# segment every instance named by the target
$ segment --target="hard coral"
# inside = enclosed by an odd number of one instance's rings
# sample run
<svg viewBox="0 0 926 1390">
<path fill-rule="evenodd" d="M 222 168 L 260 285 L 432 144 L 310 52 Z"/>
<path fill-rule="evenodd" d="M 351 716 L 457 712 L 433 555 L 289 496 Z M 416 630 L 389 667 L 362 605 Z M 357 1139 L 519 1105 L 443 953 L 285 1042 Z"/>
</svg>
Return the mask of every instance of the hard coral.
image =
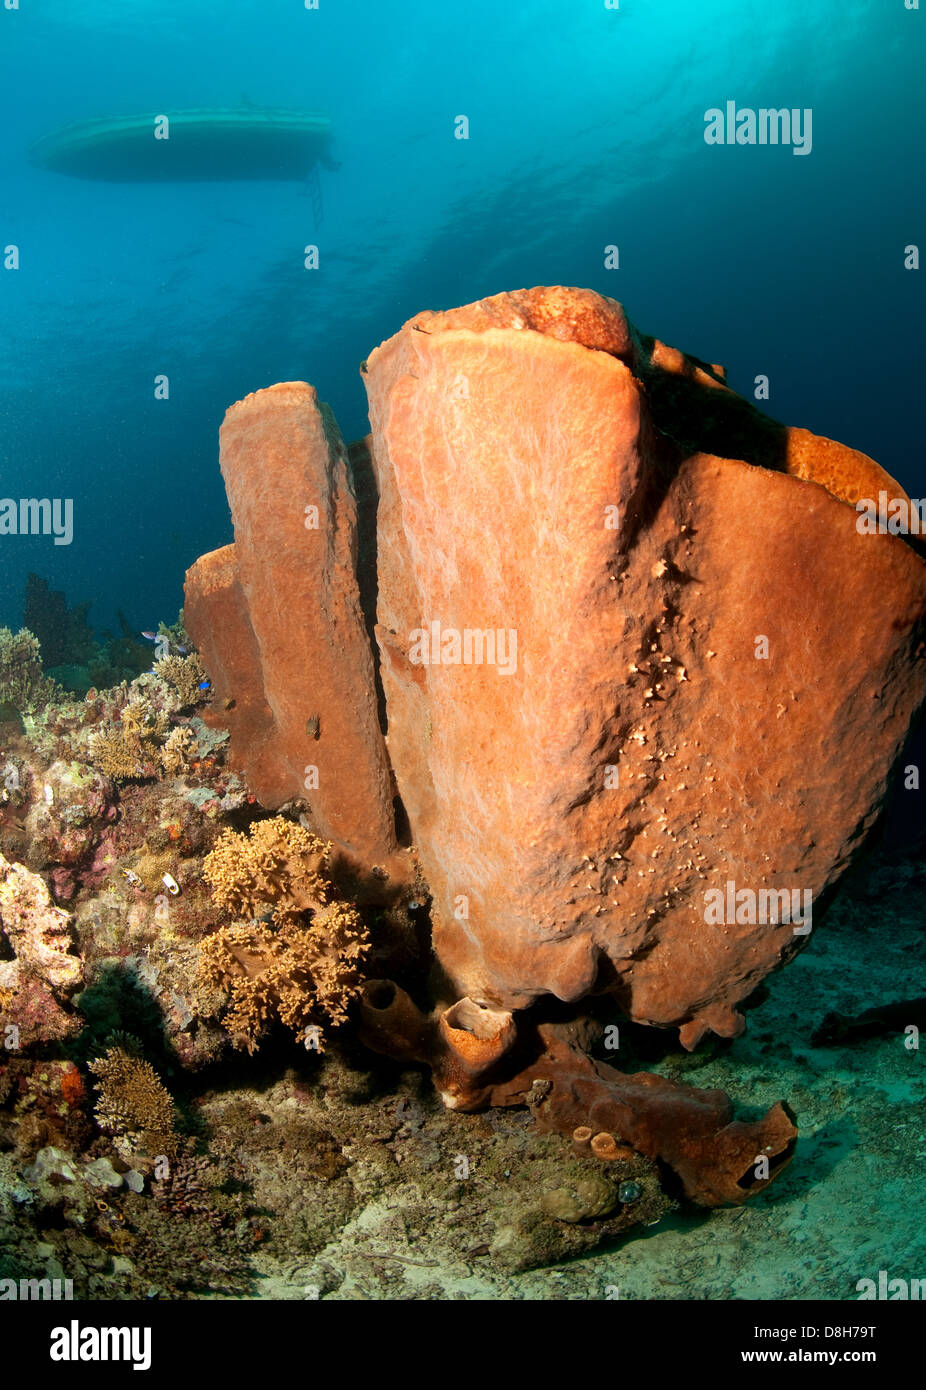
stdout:
<svg viewBox="0 0 926 1390">
<path fill-rule="evenodd" d="M 131 698 L 120 713 L 120 726 L 114 725 L 95 734 L 91 740 L 89 756 L 96 766 L 114 781 L 143 780 L 157 776 L 162 764 L 162 744 L 168 731 L 168 718 L 162 711 L 149 712 L 140 700 Z"/>
<path fill-rule="evenodd" d="M 206 680 L 206 675 L 199 657 L 195 652 L 184 657 L 170 654 L 156 661 L 153 668 L 155 673 L 170 686 L 177 698 L 177 708 L 185 708 L 202 703 L 208 698 L 208 686 L 204 689 L 203 684 Z"/>
<path fill-rule="evenodd" d="M 134 1160 L 140 1157 L 152 1158 L 173 1153 L 176 1144 L 174 1104 L 151 1065 L 137 1054 L 135 1039 L 126 1039 L 110 1046 L 105 1055 L 89 1063 L 89 1068 L 97 1078 L 99 1097 L 95 1109 L 98 1122 L 103 1130 L 115 1136 L 117 1147 L 124 1157 Z"/>
<path fill-rule="evenodd" d="M 25 825 L 30 838 L 28 859 L 35 867 L 53 872 L 53 885 L 60 900 L 58 868 L 65 867 L 72 869 L 85 862 L 99 841 L 101 826 L 115 817 L 112 786 L 100 771 L 82 762 L 58 760 L 44 769 L 39 789 L 42 794 L 35 799 L 26 816 Z"/>
<path fill-rule="evenodd" d="M 9 703 L 22 712 L 29 712 L 60 699 L 64 692 L 56 682 L 43 674 L 39 640 L 27 629 L 22 627 L 16 635 L 7 627 L 0 629 L 0 703 Z"/>
<path fill-rule="evenodd" d="M 200 983 L 208 988 L 219 986 L 229 991 L 231 1002 L 222 1022 L 237 1046 L 254 1051 L 267 1028 L 275 1019 L 305 1036 L 306 1046 L 321 1051 L 321 1022 L 337 1026 L 346 1020 L 349 1001 L 358 993 L 362 980 L 358 965 L 371 945 L 362 919 L 350 904 L 329 900 L 335 891 L 323 872 L 330 846 L 281 817 L 252 826 L 250 836 L 226 833 L 205 862 L 204 871 L 218 905 L 240 915 L 255 916 L 262 907 L 273 905 L 273 925 L 256 921 L 224 928 L 205 941 L 200 948 Z"/>
<path fill-rule="evenodd" d="M 190 760 L 195 751 L 196 741 L 192 730 L 185 726 L 176 726 L 169 734 L 161 751 L 161 764 L 165 773 L 169 776 L 178 776 L 189 770 Z"/>
</svg>

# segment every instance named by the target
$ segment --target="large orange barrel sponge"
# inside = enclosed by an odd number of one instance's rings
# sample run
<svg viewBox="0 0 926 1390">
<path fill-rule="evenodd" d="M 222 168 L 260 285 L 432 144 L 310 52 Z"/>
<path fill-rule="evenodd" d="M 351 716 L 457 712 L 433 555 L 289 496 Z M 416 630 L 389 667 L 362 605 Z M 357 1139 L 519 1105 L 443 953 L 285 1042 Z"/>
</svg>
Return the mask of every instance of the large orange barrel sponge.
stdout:
<svg viewBox="0 0 926 1390">
<path fill-rule="evenodd" d="M 903 492 L 871 459 L 835 443 L 777 425 L 727 388 L 721 371 L 635 332 L 618 304 L 586 291 L 559 288 L 505 294 L 447 313 L 421 313 L 369 356 L 366 371 L 378 487 L 378 626 L 391 762 L 434 901 L 435 948 L 453 993 L 501 1009 L 521 1009 L 546 993 L 568 1001 L 608 989 L 640 1023 L 677 1026 L 689 1047 L 709 1030 L 728 1037 L 742 1028 L 738 1005 L 813 929 L 813 908 L 859 848 L 881 807 L 893 768 L 924 694 L 923 641 L 926 565 L 903 536 L 861 533 L 856 499 Z"/>
<path fill-rule="evenodd" d="M 668 1163 L 696 1202 L 740 1201 L 769 1182 L 792 1154 L 796 1129 L 783 1105 L 748 1123 L 735 1120 L 726 1097 L 645 1074 L 624 1077 L 590 1058 L 581 1007 L 564 1023 L 518 1012 L 547 995 L 569 1002 L 607 991 L 635 1021 L 679 1029 L 684 1044 L 741 1031 L 740 1002 L 809 938 L 823 897 L 875 824 L 911 723 L 922 705 L 926 568 L 916 541 L 871 528 L 867 498 L 910 503 L 896 483 L 866 455 L 768 419 L 727 387 L 722 370 L 637 332 L 616 303 L 585 290 L 538 288 L 414 318 L 366 361 L 372 438 L 346 450 L 331 414 L 305 383 L 280 384 L 232 406 L 221 431 L 221 462 L 236 532 L 234 544 L 200 559 L 187 575 L 187 623 L 217 689 L 212 720 L 229 724 L 233 757 L 266 807 L 308 803 L 312 826 L 379 885 L 408 886 L 413 860 L 396 847 L 395 786 L 433 899 L 434 986 L 428 1014 L 391 980 L 368 980 L 358 1005 L 362 1035 L 377 1051 L 430 1063 L 445 1103 L 457 1109 L 529 1103 L 542 1128 L 586 1133 Z"/>
</svg>

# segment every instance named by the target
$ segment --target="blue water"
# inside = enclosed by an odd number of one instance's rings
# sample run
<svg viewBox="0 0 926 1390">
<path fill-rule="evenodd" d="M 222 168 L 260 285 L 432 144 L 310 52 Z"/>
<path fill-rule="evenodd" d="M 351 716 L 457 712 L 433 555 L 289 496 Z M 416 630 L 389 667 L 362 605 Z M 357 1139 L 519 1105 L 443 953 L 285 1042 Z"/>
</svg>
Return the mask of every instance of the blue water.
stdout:
<svg viewBox="0 0 926 1390">
<path fill-rule="evenodd" d="M 307 379 L 333 406 L 347 440 L 368 430 L 359 361 L 414 313 L 537 283 L 585 285 L 620 300 L 641 329 L 727 368 L 732 386 L 747 393 L 759 372 L 771 379 L 770 413 L 869 452 L 916 497 L 926 491 L 921 437 L 923 278 L 903 265 L 903 248 L 926 237 L 921 133 L 926 115 L 923 63 L 925 15 L 896 0 L 854 0 L 853 4 L 744 0 L 622 0 L 617 12 L 597 0 L 538 0 L 534 3 L 328 0 L 308 12 L 299 0 L 83 0 L 0 0 L 0 247 L 19 246 L 21 268 L 0 271 L 0 496 L 73 497 L 74 542 L 56 548 L 48 537 L 0 537 L 0 624 L 19 625 L 26 572 L 36 570 L 76 602 L 92 598 L 91 622 L 105 628 L 120 607 L 139 629 L 177 615 L 186 566 L 232 536 L 216 455 L 222 412 L 241 395 L 282 379 Z M 315 227 L 309 189 L 298 183 L 110 184 L 84 181 L 30 167 L 26 150 L 33 139 L 82 118 L 250 103 L 329 113 L 339 169 L 321 172 L 324 220 Z M 813 109 L 813 152 L 796 157 L 790 148 L 705 145 L 704 112 L 725 104 Z M 320 269 L 303 268 L 305 244 L 319 244 Z M 470 140 L 453 139 L 456 115 L 470 117 Z M 157 374 L 170 376 L 170 400 L 154 400 Z M 604 269 L 604 247 L 619 245 L 620 269 Z"/>
</svg>

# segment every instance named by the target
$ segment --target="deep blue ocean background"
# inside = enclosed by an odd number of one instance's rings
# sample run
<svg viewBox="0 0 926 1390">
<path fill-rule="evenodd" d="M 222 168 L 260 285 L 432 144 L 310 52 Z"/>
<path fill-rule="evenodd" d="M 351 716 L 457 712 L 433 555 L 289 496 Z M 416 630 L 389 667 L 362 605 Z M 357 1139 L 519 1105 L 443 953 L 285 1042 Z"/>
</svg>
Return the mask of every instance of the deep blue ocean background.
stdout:
<svg viewBox="0 0 926 1390">
<path fill-rule="evenodd" d="M 926 492 L 921 438 L 923 273 L 904 269 L 904 246 L 926 239 L 922 146 L 926 93 L 922 77 L 925 15 L 896 0 L 854 0 L 853 5 L 739 0 L 622 0 L 617 12 L 598 0 L 441 3 L 325 0 L 312 12 L 299 0 L 18 0 L 0 0 L 0 244 L 20 247 L 21 269 L 0 271 L 0 496 L 73 497 L 74 543 L 56 548 L 49 538 L 0 538 L 0 624 L 19 626 L 26 572 L 36 570 L 74 603 L 90 599 L 95 627 L 113 626 L 119 607 L 139 629 L 177 616 L 185 568 L 200 554 L 232 538 L 216 452 L 223 411 L 244 394 L 280 380 L 307 379 L 333 407 L 348 441 L 368 430 L 359 361 L 413 314 L 536 283 L 587 286 L 622 301 L 639 328 L 728 369 L 730 384 L 748 394 L 757 373 L 770 376 L 769 413 L 869 452 L 916 497 Z M 316 229 L 308 187 L 292 182 L 97 184 L 31 167 L 30 142 L 78 119 L 240 104 L 328 112 L 339 169 L 321 174 L 325 218 Z M 787 147 L 708 147 L 703 113 L 730 100 L 742 106 L 813 108 L 813 153 L 799 158 Z M 305 244 L 320 245 L 320 269 L 304 270 Z M 604 269 L 604 247 L 620 246 L 620 270 Z M 456 115 L 470 117 L 470 140 L 453 139 Z M 170 376 L 170 400 L 154 400 L 157 374 Z"/>
</svg>

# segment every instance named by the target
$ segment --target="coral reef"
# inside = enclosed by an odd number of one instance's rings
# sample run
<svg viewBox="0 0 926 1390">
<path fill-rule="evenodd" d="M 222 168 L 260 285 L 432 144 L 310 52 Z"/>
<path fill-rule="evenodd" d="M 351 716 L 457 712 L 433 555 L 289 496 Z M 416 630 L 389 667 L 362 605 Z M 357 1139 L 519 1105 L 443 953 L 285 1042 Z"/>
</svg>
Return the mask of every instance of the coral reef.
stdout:
<svg viewBox="0 0 926 1390">
<path fill-rule="evenodd" d="M 901 537 L 856 534 L 852 499 L 894 484 L 862 455 L 767 420 L 726 388 L 722 372 L 635 332 L 616 304 L 576 291 L 529 291 L 414 321 L 368 359 L 373 436 L 347 450 L 311 388 L 289 383 L 232 407 L 221 438 L 236 544 L 198 562 L 188 579 L 189 606 L 215 695 L 181 623 L 165 628 L 154 668 L 69 701 L 56 687 L 0 708 L 0 1234 L 6 1273 L 73 1277 L 79 1297 L 604 1297 L 606 1263 L 632 1282 L 644 1267 L 720 1296 L 752 1296 L 726 1269 L 701 1271 L 701 1251 L 802 1224 L 815 1182 L 867 1208 L 873 1153 L 910 1192 L 918 1154 L 913 1129 L 892 1119 L 920 1093 L 908 1036 L 920 1023 L 922 986 L 911 978 L 922 870 L 885 863 L 864 894 L 834 893 L 834 923 L 783 979 L 772 982 L 750 1037 L 740 1036 L 739 1001 L 807 940 L 791 920 L 707 922 L 703 896 L 730 881 L 772 894 L 791 882 L 821 906 L 876 816 L 899 742 L 921 698 L 922 559 Z M 682 1276 L 655 1257 L 600 1246 L 657 1221 L 677 1204 L 686 1215 L 657 1238 L 691 1257 Z M 445 635 L 516 633 L 510 672 L 460 660 Z M 35 637 L 6 634 L 13 662 L 44 682 Z M 127 667 L 153 650 L 124 632 L 95 650 L 101 671 L 120 640 Z M 854 932 L 859 975 L 855 991 L 843 989 L 841 951 Z M 792 1097 L 811 1139 L 795 1152 L 796 1124 L 778 1094 Z M 776 1202 L 730 1213 L 779 1178 Z M 802 1247 L 793 1246 L 780 1288 L 791 1293 Z M 754 656 L 752 626 L 770 641 L 769 659 Z M 736 1120 L 727 1092 L 749 1099 L 749 1116 Z M 824 611 L 838 584 L 843 628 Z M 530 1271 L 568 1260 L 564 1269 L 531 1283 Z M 823 1046 L 840 1075 L 817 1076 Z M 838 995 L 821 1003 L 823 973 Z"/>
<path fill-rule="evenodd" d="M 148 711 L 140 700 L 133 699 L 126 704 L 120 713 L 120 726 L 102 730 L 94 736 L 90 749 L 90 756 L 99 768 L 115 782 L 155 777 L 162 766 L 162 747 L 168 731 L 168 721 L 165 713 Z"/>
<path fill-rule="evenodd" d="M 100 725 L 89 739 L 88 758 L 115 782 L 153 779 L 161 775 L 178 776 L 190 770 L 197 739 L 187 723 L 171 723 L 180 713 L 205 702 L 209 697 L 208 686 L 198 654 L 177 655 L 169 653 L 156 661 L 150 672 L 110 693 L 109 709 L 102 709 L 103 697 L 95 690 L 88 693 L 87 700 L 99 708 Z"/>
<path fill-rule="evenodd" d="M 106 687 L 132 680 L 150 667 L 151 658 L 150 647 L 132 626 L 122 611 L 117 610 L 119 629 L 118 636 L 107 630 L 101 634 L 102 640 L 93 659 L 87 668 L 87 679 L 91 686 Z M 80 681 L 74 687 L 84 692 L 85 681 Z"/>
<path fill-rule="evenodd" d="M 47 581 L 31 573 L 27 579 L 25 594 L 25 623 L 40 643 L 44 667 L 68 690 L 83 695 L 90 689 L 107 688 L 131 681 L 151 667 L 152 653 L 149 643 L 132 625 L 122 610 L 117 610 L 118 633 L 106 629 L 97 636 L 88 622 L 89 601 L 69 608 L 64 592 L 52 590 Z M 177 664 L 177 675 L 187 696 L 194 667 L 183 668 L 183 659 L 190 651 L 192 644 L 185 630 L 182 616 L 172 625 L 160 624 L 156 635 Z M 199 700 L 188 697 L 183 703 L 190 706 Z"/>
<path fill-rule="evenodd" d="M 168 735 L 160 751 L 160 760 L 164 773 L 169 776 L 177 776 L 189 771 L 196 745 L 196 738 L 190 727 L 176 726 Z"/>
<path fill-rule="evenodd" d="M 299 826 L 279 817 L 253 825 L 248 836 L 226 832 L 203 864 L 203 875 L 212 886 L 216 905 L 237 916 L 256 916 L 261 909 L 272 905 L 272 925 L 257 921 L 225 927 L 204 941 L 200 949 L 200 980 L 203 986 L 227 989 L 231 1003 L 221 1022 L 237 1045 L 253 1052 L 272 1022 L 277 1020 L 300 1035 L 309 1049 L 322 1050 L 322 1023 L 337 1026 L 346 1020 L 348 1003 L 357 995 L 362 979 L 359 966 L 371 946 L 367 931 L 355 907 L 333 899 L 334 889 L 324 872 L 330 847 Z"/>
<path fill-rule="evenodd" d="M 22 1163 L 32 1163 L 43 1148 L 54 1147 L 69 1153 L 76 1153 L 87 1147 L 94 1135 L 94 1127 L 87 1111 L 87 1095 L 82 1074 L 73 1062 L 27 1056 L 6 1051 L 4 1060 L 0 1067 L 0 1146 L 13 1149 Z"/>
<path fill-rule="evenodd" d="M 137 696 L 133 696 L 120 711 L 118 724 L 113 723 L 94 734 L 89 744 L 88 757 L 114 782 L 151 779 L 163 774 L 177 776 L 188 771 L 196 745 L 195 735 L 187 725 L 177 725 L 170 729 L 168 713 L 162 709 L 154 711 Z M 179 709 L 193 702 L 178 691 Z"/>
<path fill-rule="evenodd" d="M 0 1003 L 4 1024 L 14 1026 L 16 1048 L 70 1036 L 80 1024 L 68 1002 L 83 980 L 82 960 L 73 951 L 74 941 L 69 914 L 54 905 L 44 880 L 20 863 L 11 863 L 0 853 L 0 923 L 4 943 L 12 959 L 0 960 Z"/>
<path fill-rule="evenodd" d="M 718 1091 L 737 1088 L 764 1109 L 781 1089 L 794 1097 L 810 1137 L 777 1184 L 774 1200 L 660 1221 L 675 1206 L 664 1164 L 615 1141 L 625 1137 L 615 1113 L 598 1117 L 581 1057 L 562 1056 L 562 1085 L 526 1028 L 499 1061 L 520 1079 L 521 1095 L 506 1098 L 504 1073 L 490 1108 L 474 1113 L 445 1110 L 419 1069 L 395 1069 L 339 1032 L 320 1058 L 294 1047 L 277 1075 L 278 1053 L 256 1075 L 254 1064 L 184 1078 L 202 1131 L 196 1141 L 182 1137 L 160 1175 L 121 1153 L 92 1122 L 83 1073 L 72 1063 L 0 1053 L 0 1242 L 5 1276 L 73 1279 L 75 1298 L 143 1300 L 257 1296 L 294 1300 L 600 1300 L 620 1289 L 621 1298 L 853 1297 L 861 1257 L 901 1269 L 916 1241 L 919 1126 L 910 1122 L 910 1099 L 923 1093 L 919 1055 L 904 1048 L 901 1012 L 891 1036 L 816 1050 L 810 1029 L 833 1001 L 846 1016 L 860 1013 L 861 1001 L 910 995 L 914 1020 L 923 864 L 882 860 L 833 903 L 839 930 L 819 934 L 790 970 L 775 978 L 748 1034 L 690 1054 L 679 1051 L 668 1033 L 622 1025 L 621 1063 L 631 1073 L 648 1064 L 667 1077 L 696 1073 L 707 1116 L 716 1112 Z M 161 1006 L 192 972 L 196 949 L 185 950 L 182 936 L 213 909 L 196 882 L 190 859 L 177 873 L 185 884 L 166 924 L 139 915 L 124 966 L 163 988 L 157 998 L 115 991 L 114 955 L 107 955 L 108 1003 L 140 1032 L 148 1001 L 155 1035 Z M 87 1029 L 102 1039 L 116 1026 L 96 974 L 100 953 L 126 950 L 128 905 L 149 895 L 126 884 L 118 870 L 101 893 L 89 892 L 74 917 L 93 982 L 81 999 Z M 179 797 L 169 782 L 130 787 L 126 845 L 146 819 L 173 816 Z M 871 1214 L 872 1192 L 889 1186 L 911 1221 Z M 478 1021 L 458 1008 L 445 1035 L 452 1042 Z M 568 1131 L 570 1106 L 588 1122 Z M 796 1047 L 794 1017 L 809 1023 Z M 385 1004 L 382 981 L 369 989 Z M 581 1088 L 571 1100 L 570 1073 Z"/>
<path fill-rule="evenodd" d="M 33 789 L 38 792 L 24 816 L 23 825 L 29 839 L 28 858 L 37 868 L 48 874 L 58 902 L 69 901 L 75 893 L 79 874 L 99 845 L 107 827 L 117 815 L 113 788 L 107 778 L 97 769 L 77 761 L 57 760 L 43 770 L 41 784 Z"/>
<path fill-rule="evenodd" d="M 63 692 L 56 682 L 44 675 L 39 640 L 25 627 L 14 634 L 9 628 L 0 628 L 0 704 L 7 704 L 21 712 L 31 712 L 60 698 Z"/>
<path fill-rule="evenodd" d="M 151 1065 L 138 1054 L 140 1045 L 136 1039 L 125 1037 L 109 1046 L 104 1055 L 89 1062 L 89 1069 L 96 1078 L 99 1095 L 94 1112 L 101 1129 L 115 1137 L 117 1150 L 132 1161 L 151 1160 L 172 1154 L 176 1146 L 175 1115 L 174 1103 Z"/>
</svg>

